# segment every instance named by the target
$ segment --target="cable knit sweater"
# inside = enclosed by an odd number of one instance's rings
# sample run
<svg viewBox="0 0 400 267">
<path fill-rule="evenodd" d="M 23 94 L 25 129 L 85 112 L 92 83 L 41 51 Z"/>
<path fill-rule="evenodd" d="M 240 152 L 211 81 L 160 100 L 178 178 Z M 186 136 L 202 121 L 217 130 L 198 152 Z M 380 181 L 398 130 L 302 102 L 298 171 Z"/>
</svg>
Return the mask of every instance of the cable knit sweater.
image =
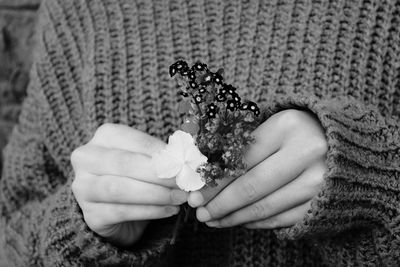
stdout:
<svg viewBox="0 0 400 267">
<path fill-rule="evenodd" d="M 0 266 L 241 266 L 398 266 L 400 262 L 400 118 L 400 1 L 392 0 L 330 0 L 225 0 L 47 0 L 41 7 L 37 46 L 28 91 L 18 123 L 4 152 L 5 161 L 0 184 Z M 178 57 L 193 62 L 199 60 L 207 63 L 212 71 L 224 67 L 226 81 L 237 86 L 240 93 L 264 106 L 264 119 L 284 109 L 304 109 L 315 113 L 326 133 L 329 146 L 324 186 L 312 201 L 312 207 L 301 222 L 290 228 L 272 230 L 249 230 L 241 228 L 211 229 L 200 223 L 195 230 L 193 217 L 179 229 L 177 244 L 170 245 L 175 217 L 151 223 L 141 241 L 132 248 L 119 248 L 102 239 L 87 227 L 70 187 L 74 174 L 69 160 L 72 150 L 89 141 L 98 126 L 106 122 L 122 123 L 144 131 L 164 140 L 179 127 L 181 120 L 177 107 L 176 84 L 168 75 L 168 68 Z"/>
</svg>

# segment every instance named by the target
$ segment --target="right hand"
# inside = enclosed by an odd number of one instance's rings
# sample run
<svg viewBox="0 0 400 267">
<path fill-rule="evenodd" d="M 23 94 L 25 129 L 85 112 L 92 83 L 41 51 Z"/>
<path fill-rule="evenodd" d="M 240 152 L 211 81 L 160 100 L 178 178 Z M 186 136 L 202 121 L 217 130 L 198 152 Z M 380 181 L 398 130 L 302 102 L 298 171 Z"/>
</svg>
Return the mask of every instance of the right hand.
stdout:
<svg viewBox="0 0 400 267">
<path fill-rule="evenodd" d="M 128 246 L 134 244 L 141 236 L 150 220 L 169 217 L 179 212 L 179 205 L 187 201 L 188 194 L 177 187 L 174 179 L 158 179 L 151 165 L 151 158 L 152 154 L 164 148 L 166 144 L 161 140 L 127 126 L 107 123 L 98 128 L 93 138 L 86 144 L 75 149 L 71 155 L 71 161 L 75 174 L 75 178 L 72 184 L 72 191 L 83 213 L 85 222 L 91 230 L 104 237 L 111 242 L 121 246 Z"/>
</svg>

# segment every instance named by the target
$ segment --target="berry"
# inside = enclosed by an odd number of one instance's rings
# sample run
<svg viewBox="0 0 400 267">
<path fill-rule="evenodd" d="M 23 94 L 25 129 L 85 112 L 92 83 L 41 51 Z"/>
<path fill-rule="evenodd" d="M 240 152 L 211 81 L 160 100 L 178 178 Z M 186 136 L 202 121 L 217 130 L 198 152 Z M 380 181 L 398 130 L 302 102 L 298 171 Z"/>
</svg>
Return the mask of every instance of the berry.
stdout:
<svg viewBox="0 0 400 267">
<path fill-rule="evenodd" d="M 209 110 L 216 110 L 217 108 L 217 106 L 213 103 L 212 103 L 207 106 Z"/>
<path fill-rule="evenodd" d="M 227 93 L 231 94 L 232 95 L 235 93 L 236 89 L 235 87 L 230 84 L 223 84 L 223 89 L 225 89 Z"/>
<path fill-rule="evenodd" d="M 179 60 L 174 64 L 177 69 L 177 70 L 181 71 L 180 70 L 184 68 L 188 68 L 188 65 L 186 61 L 182 60 Z"/>
<path fill-rule="evenodd" d="M 248 103 L 242 103 L 240 107 L 241 110 L 247 110 L 248 108 Z"/>
<path fill-rule="evenodd" d="M 199 89 L 199 93 L 202 94 L 206 93 L 207 91 L 205 87 L 203 87 Z"/>
<path fill-rule="evenodd" d="M 206 64 L 200 62 L 196 62 L 192 67 L 192 69 L 199 71 L 203 71 L 203 70 L 207 69 L 207 68 Z"/>
<path fill-rule="evenodd" d="M 224 94 L 224 96 L 227 92 L 227 90 L 224 86 L 223 88 L 219 89 L 219 93 L 222 94 Z"/>
<path fill-rule="evenodd" d="M 169 73 L 172 78 L 177 72 L 177 69 L 175 65 L 171 65 L 169 69 Z"/>
<path fill-rule="evenodd" d="M 212 104 L 207 105 L 207 111 L 206 113 L 209 118 L 215 118 L 218 111 L 218 107 L 213 103 L 210 103 Z"/>
<path fill-rule="evenodd" d="M 197 88 L 198 86 L 198 84 L 194 81 L 190 81 L 189 84 L 191 88 Z"/>
<path fill-rule="evenodd" d="M 237 103 L 236 102 L 232 100 L 228 100 L 227 103 L 227 109 L 231 111 L 235 111 L 237 106 Z"/>
<path fill-rule="evenodd" d="M 219 102 L 223 102 L 227 100 L 225 99 L 227 99 L 225 94 L 219 93 L 218 93 L 215 98 L 217 98 L 215 99 Z"/>
<path fill-rule="evenodd" d="M 188 97 L 189 95 L 187 92 L 181 91 L 180 90 L 179 94 L 184 97 Z"/>
<path fill-rule="evenodd" d="M 202 75 L 201 82 L 202 84 L 206 84 L 211 82 L 212 81 L 212 77 L 210 73 L 206 73 L 203 77 Z"/>
<path fill-rule="evenodd" d="M 223 78 L 219 73 L 213 73 L 212 76 L 214 82 L 219 85 L 222 84 Z"/>
<path fill-rule="evenodd" d="M 195 80 L 196 78 L 195 72 L 192 70 L 191 69 L 188 73 L 188 75 L 187 75 L 190 80 Z"/>
<path fill-rule="evenodd" d="M 203 99 L 202 95 L 198 94 L 194 96 L 195 103 L 198 104 L 202 102 L 203 100 Z"/>
<path fill-rule="evenodd" d="M 179 71 L 179 73 L 183 76 L 188 76 L 188 75 L 190 71 L 190 70 L 187 66 L 183 66 Z"/>
<path fill-rule="evenodd" d="M 232 101 L 233 99 L 236 103 L 240 103 L 241 99 L 238 94 L 234 93 L 232 95 Z"/>
</svg>

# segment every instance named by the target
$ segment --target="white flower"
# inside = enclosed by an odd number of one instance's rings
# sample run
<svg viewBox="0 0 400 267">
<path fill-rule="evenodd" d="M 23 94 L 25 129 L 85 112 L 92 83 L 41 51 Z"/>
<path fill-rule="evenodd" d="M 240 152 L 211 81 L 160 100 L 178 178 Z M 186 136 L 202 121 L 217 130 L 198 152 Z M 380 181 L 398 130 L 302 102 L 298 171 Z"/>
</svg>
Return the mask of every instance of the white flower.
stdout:
<svg viewBox="0 0 400 267">
<path fill-rule="evenodd" d="M 188 133 L 178 130 L 169 137 L 168 144 L 165 149 L 153 155 L 152 160 L 152 164 L 155 168 L 156 173 L 159 178 L 171 178 L 176 177 L 176 183 L 181 190 L 190 191 L 195 191 L 201 189 L 205 184 L 199 173 L 195 171 L 200 165 L 207 162 L 207 157 L 203 155 L 195 144 L 192 136 Z"/>
</svg>

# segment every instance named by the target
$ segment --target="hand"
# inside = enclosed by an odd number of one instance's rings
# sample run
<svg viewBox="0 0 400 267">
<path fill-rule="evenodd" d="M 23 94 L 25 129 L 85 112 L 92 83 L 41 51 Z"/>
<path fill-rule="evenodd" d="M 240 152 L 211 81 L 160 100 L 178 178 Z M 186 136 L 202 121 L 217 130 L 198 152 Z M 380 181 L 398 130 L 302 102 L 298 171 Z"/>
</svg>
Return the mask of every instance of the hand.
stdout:
<svg viewBox="0 0 400 267">
<path fill-rule="evenodd" d="M 188 194 L 183 191 L 178 190 L 174 179 L 158 179 L 151 166 L 151 155 L 165 147 L 165 143 L 151 136 L 123 125 L 111 124 L 105 124 L 98 128 L 94 136 L 88 143 L 74 150 L 71 156 L 71 160 L 75 173 L 75 178 L 72 184 L 72 190 L 82 210 L 85 221 L 90 229 L 114 243 L 123 246 L 129 246 L 136 242 L 141 236 L 149 220 L 169 217 L 179 212 L 179 205 L 187 201 Z"/>
<path fill-rule="evenodd" d="M 302 219 L 310 206 L 311 199 L 318 193 L 322 186 L 324 174 L 327 168 L 325 161 L 328 146 L 323 130 L 318 120 L 311 113 L 292 109 L 279 112 L 271 117 L 253 132 L 256 142 L 251 146 L 244 156 L 248 169 L 247 173 L 236 179 L 228 178 L 220 179 L 217 187 L 208 187 L 190 194 L 188 203 L 193 207 L 197 207 L 197 218 L 211 227 L 229 227 L 239 225 L 243 225 L 248 228 L 263 228 L 268 229 L 291 226 Z"/>
</svg>

